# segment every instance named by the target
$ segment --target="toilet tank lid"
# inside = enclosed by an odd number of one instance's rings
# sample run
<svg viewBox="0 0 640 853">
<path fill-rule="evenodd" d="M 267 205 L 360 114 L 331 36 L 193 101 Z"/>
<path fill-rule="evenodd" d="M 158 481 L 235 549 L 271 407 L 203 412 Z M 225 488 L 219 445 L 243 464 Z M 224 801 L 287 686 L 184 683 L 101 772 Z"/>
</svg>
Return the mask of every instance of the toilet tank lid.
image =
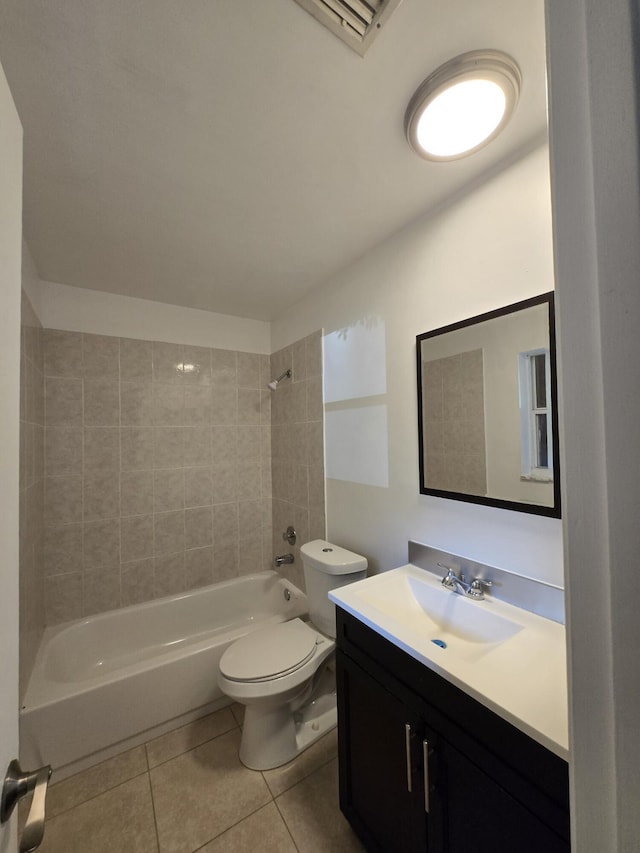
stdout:
<svg viewBox="0 0 640 853">
<path fill-rule="evenodd" d="M 304 544 L 301 548 L 302 562 L 318 570 L 332 575 L 346 574 L 354 572 L 363 571 L 367 568 L 367 559 L 362 556 L 321 539 L 317 539 Z"/>
</svg>

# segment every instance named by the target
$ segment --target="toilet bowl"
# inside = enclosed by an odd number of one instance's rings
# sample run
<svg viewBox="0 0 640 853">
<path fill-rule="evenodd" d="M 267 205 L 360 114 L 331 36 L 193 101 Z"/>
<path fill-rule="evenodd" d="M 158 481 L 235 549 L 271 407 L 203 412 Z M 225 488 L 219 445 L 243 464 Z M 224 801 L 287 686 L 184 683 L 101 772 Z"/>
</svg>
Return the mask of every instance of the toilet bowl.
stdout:
<svg viewBox="0 0 640 853">
<path fill-rule="evenodd" d="M 327 598 L 328 591 L 365 577 L 367 562 L 365 558 L 321 540 L 314 540 L 301 548 L 309 608 L 310 622 L 298 618 L 253 632 L 230 645 L 221 658 L 218 683 L 222 691 L 233 700 L 246 706 L 239 757 L 244 765 L 255 770 L 267 770 L 288 762 L 336 725 L 337 717 L 333 660 L 335 648 L 335 606 Z"/>
</svg>

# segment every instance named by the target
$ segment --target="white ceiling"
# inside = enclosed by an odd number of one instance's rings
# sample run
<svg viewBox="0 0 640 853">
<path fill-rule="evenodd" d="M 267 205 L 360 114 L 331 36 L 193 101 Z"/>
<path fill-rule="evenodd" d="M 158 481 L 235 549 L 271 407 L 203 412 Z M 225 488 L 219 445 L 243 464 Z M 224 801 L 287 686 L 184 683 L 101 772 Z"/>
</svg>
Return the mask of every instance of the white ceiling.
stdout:
<svg viewBox="0 0 640 853">
<path fill-rule="evenodd" d="M 546 126 L 543 1 L 539 0 L 403 0 L 363 60 L 291 0 L 30 0 L 0 0 L 0 54 L 25 130 L 24 218 L 26 236 L 41 276 L 47 280 L 263 320 L 269 319 L 392 233 L 544 137 Z M 404 138 L 403 117 L 408 100 L 421 81 L 441 63 L 461 52 L 491 47 L 510 53 L 521 66 L 523 81 L 520 104 L 508 127 L 496 141 L 470 158 L 447 163 L 427 163 L 412 153 Z"/>
</svg>

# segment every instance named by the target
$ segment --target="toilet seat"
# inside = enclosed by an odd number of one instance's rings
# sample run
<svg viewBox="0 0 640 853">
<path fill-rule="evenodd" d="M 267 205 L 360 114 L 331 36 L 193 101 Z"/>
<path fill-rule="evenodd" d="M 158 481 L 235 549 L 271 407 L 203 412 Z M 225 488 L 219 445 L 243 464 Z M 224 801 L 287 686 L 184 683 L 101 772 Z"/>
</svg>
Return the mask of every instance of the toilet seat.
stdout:
<svg viewBox="0 0 640 853">
<path fill-rule="evenodd" d="M 304 666 L 314 656 L 317 646 L 325 643 L 325 638 L 299 619 L 295 619 L 255 631 L 236 641 L 224 652 L 220 662 L 220 672 L 227 679 L 234 682 L 255 683 L 283 677 L 292 673 Z"/>
</svg>

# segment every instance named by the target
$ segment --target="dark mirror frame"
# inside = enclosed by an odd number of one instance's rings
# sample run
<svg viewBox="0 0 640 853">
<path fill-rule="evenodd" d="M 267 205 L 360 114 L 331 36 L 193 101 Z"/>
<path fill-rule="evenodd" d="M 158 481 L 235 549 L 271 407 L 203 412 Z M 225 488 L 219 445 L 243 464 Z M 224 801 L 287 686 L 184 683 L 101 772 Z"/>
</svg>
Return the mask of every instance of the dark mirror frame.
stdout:
<svg viewBox="0 0 640 853">
<path fill-rule="evenodd" d="M 422 494 L 555 518 L 561 518 L 560 470 L 558 418 L 556 348 L 554 293 L 550 292 L 421 334 L 416 337 L 418 415 L 419 487 Z M 554 498 L 552 506 L 548 506 L 425 487 L 424 439 L 422 379 L 422 349 L 421 345 L 424 340 L 458 330 L 545 303 L 548 307 L 550 365 L 552 405 L 551 418 L 554 467 L 553 492 Z"/>
</svg>

